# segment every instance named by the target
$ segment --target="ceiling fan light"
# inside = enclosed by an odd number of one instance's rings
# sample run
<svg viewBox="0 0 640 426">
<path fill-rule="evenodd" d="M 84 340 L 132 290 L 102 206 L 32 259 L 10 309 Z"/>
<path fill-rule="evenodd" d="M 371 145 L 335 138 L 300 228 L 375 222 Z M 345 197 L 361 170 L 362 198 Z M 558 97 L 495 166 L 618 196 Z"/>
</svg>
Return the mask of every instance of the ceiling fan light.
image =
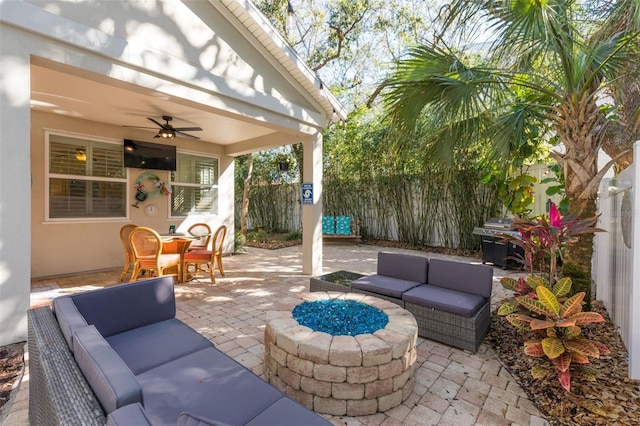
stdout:
<svg viewBox="0 0 640 426">
<path fill-rule="evenodd" d="M 158 134 L 161 138 L 170 139 L 175 137 L 175 131 L 171 129 L 161 129 Z"/>
</svg>

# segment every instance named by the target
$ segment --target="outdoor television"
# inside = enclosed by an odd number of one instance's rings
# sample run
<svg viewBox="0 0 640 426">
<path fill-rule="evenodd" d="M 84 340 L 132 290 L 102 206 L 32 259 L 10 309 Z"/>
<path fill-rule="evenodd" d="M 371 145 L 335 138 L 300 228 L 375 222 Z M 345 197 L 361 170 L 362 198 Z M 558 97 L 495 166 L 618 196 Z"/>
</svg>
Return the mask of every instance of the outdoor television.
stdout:
<svg viewBox="0 0 640 426">
<path fill-rule="evenodd" d="M 174 146 L 124 139 L 124 166 L 132 168 L 147 169 L 176 171 L 176 147 Z"/>
</svg>

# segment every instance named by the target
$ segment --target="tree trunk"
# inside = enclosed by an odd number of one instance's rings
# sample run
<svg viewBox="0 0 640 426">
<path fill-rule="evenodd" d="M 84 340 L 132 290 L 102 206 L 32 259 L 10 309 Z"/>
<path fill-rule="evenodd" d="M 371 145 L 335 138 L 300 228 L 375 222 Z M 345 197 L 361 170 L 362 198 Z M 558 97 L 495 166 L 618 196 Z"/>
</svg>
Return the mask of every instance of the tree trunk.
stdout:
<svg viewBox="0 0 640 426">
<path fill-rule="evenodd" d="M 241 214 L 241 233 L 246 239 L 247 231 L 247 221 L 250 199 L 250 190 L 252 175 L 253 164 L 252 159 L 252 154 L 248 154 L 247 163 L 247 176 L 245 177 L 243 191 L 243 198 Z"/>
</svg>

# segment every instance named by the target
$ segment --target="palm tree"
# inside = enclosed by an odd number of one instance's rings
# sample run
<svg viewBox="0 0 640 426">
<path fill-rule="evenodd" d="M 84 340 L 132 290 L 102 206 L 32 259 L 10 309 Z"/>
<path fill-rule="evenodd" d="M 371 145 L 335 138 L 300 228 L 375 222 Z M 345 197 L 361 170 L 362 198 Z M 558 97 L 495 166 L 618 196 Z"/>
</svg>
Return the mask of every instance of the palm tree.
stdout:
<svg viewBox="0 0 640 426">
<path fill-rule="evenodd" d="M 482 65 L 469 66 L 462 55 L 447 47 L 443 40 L 410 49 L 407 58 L 399 62 L 397 69 L 390 78 L 386 101 L 396 129 L 405 133 L 411 133 L 427 113 L 431 122 L 436 124 L 436 132 L 425 146 L 436 154 L 450 153 L 479 146 L 492 155 L 507 160 L 510 153 L 544 133 L 557 139 L 558 147 L 552 154 L 564 170 L 565 192 L 571 209 L 584 218 L 594 216 L 599 182 L 612 163 L 598 169 L 597 159 L 608 120 L 599 107 L 599 100 L 611 93 L 614 86 L 630 67 L 628 60 L 637 41 L 640 27 L 640 7 L 637 0 L 625 0 L 604 3 L 602 16 L 585 15 L 582 3 L 574 0 L 519 0 L 477 1 L 455 0 L 448 6 L 445 27 L 450 35 L 475 29 L 474 22 L 488 22 L 495 38 Z M 583 272 L 590 282 L 593 235 L 587 234 L 568 246 L 564 254 L 564 263 Z M 621 9 L 629 19 L 619 32 L 598 31 L 620 17 Z"/>
</svg>

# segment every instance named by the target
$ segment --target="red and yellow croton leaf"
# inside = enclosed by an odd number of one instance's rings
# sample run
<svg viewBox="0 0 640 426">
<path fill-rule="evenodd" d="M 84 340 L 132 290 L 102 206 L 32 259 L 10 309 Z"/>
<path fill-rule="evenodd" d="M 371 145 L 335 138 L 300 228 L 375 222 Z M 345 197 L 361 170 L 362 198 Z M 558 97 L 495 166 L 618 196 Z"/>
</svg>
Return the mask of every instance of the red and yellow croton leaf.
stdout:
<svg viewBox="0 0 640 426">
<path fill-rule="evenodd" d="M 540 302 L 553 311 L 554 316 L 558 316 L 560 311 L 560 305 L 556 297 L 550 290 L 542 286 L 538 286 L 536 289 L 536 293 Z"/>
<path fill-rule="evenodd" d="M 498 316 L 505 316 L 510 314 L 516 311 L 517 307 L 517 305 L 508 301 L 502 304 L 499 308 L 497 312 Z"/>
<path fill-rule="evenodd" d="M 569 370 L 563 372 L 561 371 L 556 370 L 556 373 L 559 381 L 561 385 L 566 391 L 570 392 L 571 374 Z"/>
<path fill-rule="evenodd" d="M 572 279 L 568 277 L 564 277 L 559 280 L 556 283 L 553 287 L 553 294 L 558 298 L 564 296 L 570 292 L 572 285 Z"/>
<path fill-rule="evenodd" d="M 530 371 L 534 379 L 538 379 L 542 378 L 547 375 L 550 371 L 550 368 L 546 366 L 538 365 L 534 365 L 531 369 Z"/>
<path fill-rule="evenodd" d="M 547 287 L 549 285 L 548 284 L 547 280 L 539 276 L 533 275 L 528 275 L 526 279 L 527 283 L 532 289 L 536 289 L 539 286 Z"/>
<path fill-rule="evenodd" d="M 531 329 L 534 330 L 538 330 L 551 328 L 555 327 L 556 323 L 554 321 L 548 320 L 533 319 L 530 324 Z"/>
<path fill-rule="evenodd" d="M 511 324 L 520 329 L 526 330 L 530 330 L 530 323 L 533 319 L 523 314 L 511 314 L 506 316 L 507 321 Z"/>
<path fill-rule="evenodd" d="M 590 362 L 589 358 L 586 356 L 580 353 L 576 352 L 571 352 L 571 360 L 573 363 L 582 364 L 589 364 Z"/>
<path fill-rule="evenodd" d="M 556 370 L 556 371 L 560 371 L 564 372 L 568 371 L 571 363 L 572 357 L 573 356 L 569 353 L 566 352 L 556 358 L 552 361 Z"/>
<path fill-rule="evenodd" d="M 581 333 L 581 328 L 574 325 L 575 326 L 570 326 L 565 328 L 564 331 L 564 337 L 568 339 L 571 339 L 577 337 L 582 334 Z"/>
<path fill-rule="evenodd" d="M 575 370 L 575 372 L 574 372 L 576 376 L 592 382 L 596 381 L 597 375 L 597 370 L 594 368 L 588 365 L 579 365 Z"/>
<path fill-rule="evenodd" d="M 568 339 L 564 341 L 564 345 L 568 351 L 578 353 L 588 357 L 599 358 L 600 354 L 599 350 L 590 340 L 583 338 L 579 338 L 575 339 Z"/>
<path fill-rule="evenodd" d="M 546 338 L 542 339 L 542 347 L 545 354 L 548 358 L 552 359 L 556 358 L 561 355 L 565 351 L 565 347 L 563 343 L 560 339 L 551 337 Z"/>
<path fill-rule="evenodd" d="M 517 282 L 515 279 L 507 277 L 503 277 L 500 281 L 502 285 L 505 289 L 511 290 L 515 292 L 517 292 Z"/>
<path fill-rule="evenodd" d="M 610 355 L 611 353 L 610 349 L 605 345 L 600 342 L 592 340 L 591 339 L 591 343 L 595 346 L 597 347 L 600 352 L 601 355 Z"/>
<path fill-rule="evenodd" d="M 582 311 L 582 301 L 585 296 L 585 292 L 580 292 L 567 299 L 563 304 L 560 312 L 561 316 L 565 318 L 569 316 Z"/>
<path fill-rule="evenodd" d="M 541 341 L 537 340 L 532 341 L 528 341 L 524 342 L 524 353 L 532 357 L 544 357 L 545 355 L 543 350 Z"/>
<path fill-rule="evenodd" d="M 550 308 L 538 300 L 529 298 L 525 296 L 517 297 L 516 300 L 520 305 L 529 310 L 535 313 L 549 317 L 555 317 L 556 313 Z"/>
<path fill-rule="evenodd" d="M 576 325 L 582 325 L 600 322 L 604 322 L 605 321 L 602 315 L 598 313 L 594 312 L 580 312 L 572 315 L 570 318 L 576 320 Z"/>
<path fill-rule="evenodd" d="M 563 318 L 563 319 L 556 321 L 555 324 L 557 327 L 566 328 L 575 326 L 576 322 L 576 320 L 575 319 L 567 318 Z"/>
</svg>

